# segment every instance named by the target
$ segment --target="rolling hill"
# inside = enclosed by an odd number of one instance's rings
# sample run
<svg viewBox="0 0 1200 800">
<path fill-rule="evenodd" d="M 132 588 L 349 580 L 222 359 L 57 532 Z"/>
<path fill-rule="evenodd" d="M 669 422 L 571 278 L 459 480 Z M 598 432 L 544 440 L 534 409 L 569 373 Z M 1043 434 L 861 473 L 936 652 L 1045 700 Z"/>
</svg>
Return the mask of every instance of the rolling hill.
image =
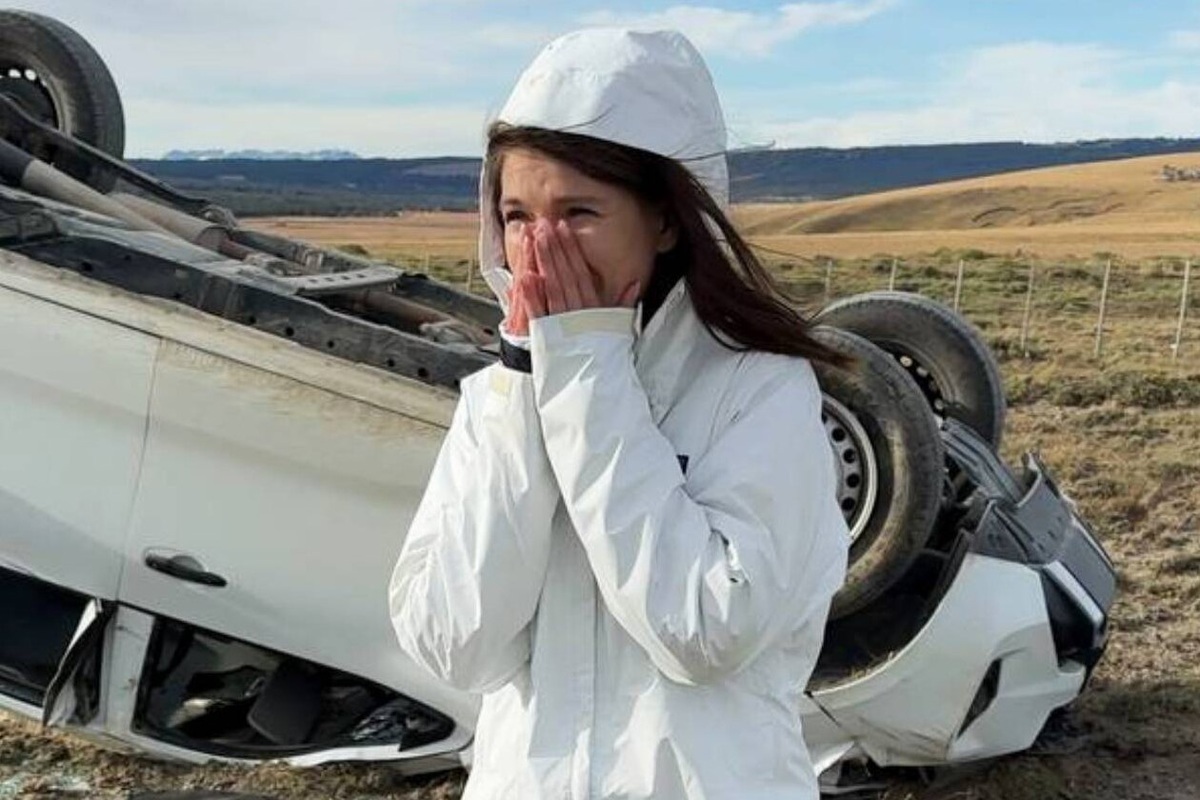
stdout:
<svg viewBox="0 0 1200 800">
<path fill-rule="evenodd" d="M 1070 256 L 1089 258 L 1098 253 L 1111 253 L 1133 259 L 1200 254 L 1200 181 L 1165 181 L 1163 167 L 1200 168 L 1199 152 L 1029 170 L 826 201 L 735 204 L 733 214 L 740 228 L 754 243 L 786 255 L 802 258 L 862 258 L 884 254 L 901 257 L 940 250 L 978 250 L 993 253 L 1032 253 L 1051 258 Z M 252 225 L 288 236 L 328 244 L 356 244 L 381 255 L 474 258 L 477 220 L 474 212 L 406 212 L 399 215 L 351 218 L 300 216 L 256 219 Z"/>
<path fill-rule="evenodd" d="M 735 212 L 742 230 L 756 241 L 792 252 L 844 256 L 925 252 L 940 247 L 981 249 L 996 252 L 1020 250 L 1056 256 L 1114 252 L 1137 258 L 1169 254 L 1184 255 L 1200 251 L 1200 180 L 1165 181 L 1163 167 L 1200 168 L 1200 151 L 1022 171 L 833 200 L 793 204 L 743 204 Z"/>
</svg>

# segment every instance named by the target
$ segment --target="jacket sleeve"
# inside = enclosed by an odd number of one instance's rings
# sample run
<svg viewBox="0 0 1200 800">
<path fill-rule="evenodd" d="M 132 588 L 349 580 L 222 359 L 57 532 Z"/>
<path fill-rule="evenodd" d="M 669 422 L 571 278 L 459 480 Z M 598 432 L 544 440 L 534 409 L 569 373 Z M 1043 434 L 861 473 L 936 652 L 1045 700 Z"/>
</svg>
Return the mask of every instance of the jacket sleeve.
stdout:
<svg viewBox="0 0 1200 800">
<path fill-rule="evenodd" d="M 547 460 L 535 412 L 531 377 L 496 365 L 465 379 L 457 409 L 395 566 L 389 588 L 390 616 L 402 650 L 437 676 L 460 689 L 482 693 L 502 684 L 529 658 L 529 624 L 535 613 L 549 558 L 551 519 L 559 497 Z"/>
<path fill-rule="evenodd" d="M 623 309 L 594 309 L 542 318 L 533 323 L 533 360 L 536 397 L 548 455 L 566 507 L 609 611 L 667 677 L 690 685 L 711 682 L 739 670 L 770 645 L 823 611 L 844 578 L 848 535 L 836 502 L 834 466 L 820 414 L 820 393 L 810 366 L 802 360 L 767 356 L 773 369 L 746 369 L 741 376 L 749 385 L 733 387 L 735 402 L 725 419 L 711 422 L 718 433 L 706 452 L 689 463 L 686 481 L 674 448 L 656 425 L 633 365 L 631 311 Z"/>
</svg>

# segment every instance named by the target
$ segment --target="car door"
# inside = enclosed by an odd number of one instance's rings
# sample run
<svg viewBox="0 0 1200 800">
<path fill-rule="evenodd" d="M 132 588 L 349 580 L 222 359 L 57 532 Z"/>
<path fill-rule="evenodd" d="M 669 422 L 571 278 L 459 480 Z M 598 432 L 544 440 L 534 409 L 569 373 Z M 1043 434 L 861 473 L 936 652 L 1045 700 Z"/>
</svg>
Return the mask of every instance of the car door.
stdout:
<svg viewBox="0 0 1200 800">
<path fill-rule="evenodd" d="M 0 608 L 0 706 L 39 716 L 57 674 L 64 684 L 63 660 L 73 650 L 71 661 L 91 661 L 80 648 L 99 647 L 97 629 L 108 617 L 93 615 L 96 600 L 111 601 L 117 597 L 126 529 L 142 456 L 151 380 L 159 339 L 0 284 Z"/>
<path fill-rule="evenodd" d="M 464 721 L 472 719 L 474 701 L 438 685 L 402 656 L 391 629 L 386 597 L 391 570 L 439 449 L 444 428 L 280 374 L 178 343 L 164 343 L 155 374 L 144 466 L 131 525 L 120 601 L 156 615 L 374 681 L 438 706 Z M 395 379 L 396 392 L 430 392 L 415 382 Z M 331 370 L 361 368 L 325 360 Z M 302 352 L 297 357 L 323 359 L 321 355 Z"/>
</svg>

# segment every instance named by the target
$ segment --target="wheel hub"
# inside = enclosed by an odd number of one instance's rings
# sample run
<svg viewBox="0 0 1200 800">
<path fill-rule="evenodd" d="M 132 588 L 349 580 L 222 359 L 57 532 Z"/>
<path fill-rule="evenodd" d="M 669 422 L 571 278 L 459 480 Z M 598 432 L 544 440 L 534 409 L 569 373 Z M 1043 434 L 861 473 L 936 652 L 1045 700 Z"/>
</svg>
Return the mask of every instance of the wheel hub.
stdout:
<svg viewBox="0 0 1200 800">
<path fill-rule="evenodd" d="M 57 128 L 60 122 L 53 96 L 44 82 L 35 70 L 27 66 L 9 62 L 0 62 L 0 93 L 8 97 L 17 103 L 29 114 L 45 124 Z"/>
<path fill-rule="evenodd" d="M 929 370 L 910 354 L 899 350 L 890 352 L 896 361 L 901 365 L 917 384 L 939 422 L 946 416 L 946 403 L 942 392 L 937 382 Z"/>
<path fill-rule="evenodd" d="M 849 528 L 851 543 L 861 535 L 869 520 L 877 498 L 878 486 L 878 465 L 866 431 L 851 411 L 826 394 L 823 398 L 822 419 L 829 443 L 834 453 L 837 476 L 838 501 Z"/>
</svg>

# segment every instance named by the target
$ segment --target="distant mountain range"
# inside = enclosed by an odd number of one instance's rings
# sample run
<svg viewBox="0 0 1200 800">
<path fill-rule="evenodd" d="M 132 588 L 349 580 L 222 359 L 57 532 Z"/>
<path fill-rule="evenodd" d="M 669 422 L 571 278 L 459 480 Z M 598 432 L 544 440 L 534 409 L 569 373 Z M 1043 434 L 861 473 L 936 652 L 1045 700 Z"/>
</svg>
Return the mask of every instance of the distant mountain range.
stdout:
<svg viewBox="0 0 1200 800">
<path fill-rule="evenodd" d="M 341 160 L 318 159 L 312 153 L 292 158 L 259 157 L 134 160 L 134 165 L 191 193 L 205 196 L 243 215 L 282 214 L 385 214 L 413 208 L 471 209 L 477 205 L 479 158 L 380 159 L 355 157 L 346 151 L 319 151 L 347 155 Z M 1200 138 L 1182 139 L 1153 138 L 1103 140 L 1056 144 L 994 143 L 878 147 L 843 149 L 817 148 L 741 151 L 730 154 L 731 189 L 734 202 L 827 199 L 1026 169 L 1170 153 L 1200 152 Z"/>
<path fill-rule="evenodd" d="M 164 154 L 161 160 L 173 161 L 257 160 L 279 161 L 283 160 L 300 161 L 329 161 L 352 160 L 360 158 L 357 154 L 347 150 L 332 149 L 300 152 L 296 151 L 274 150 L 267 151 L 255 149 L 231 151 L 212 149 L 210 150 L 171 150 Z"/>
</svg>

